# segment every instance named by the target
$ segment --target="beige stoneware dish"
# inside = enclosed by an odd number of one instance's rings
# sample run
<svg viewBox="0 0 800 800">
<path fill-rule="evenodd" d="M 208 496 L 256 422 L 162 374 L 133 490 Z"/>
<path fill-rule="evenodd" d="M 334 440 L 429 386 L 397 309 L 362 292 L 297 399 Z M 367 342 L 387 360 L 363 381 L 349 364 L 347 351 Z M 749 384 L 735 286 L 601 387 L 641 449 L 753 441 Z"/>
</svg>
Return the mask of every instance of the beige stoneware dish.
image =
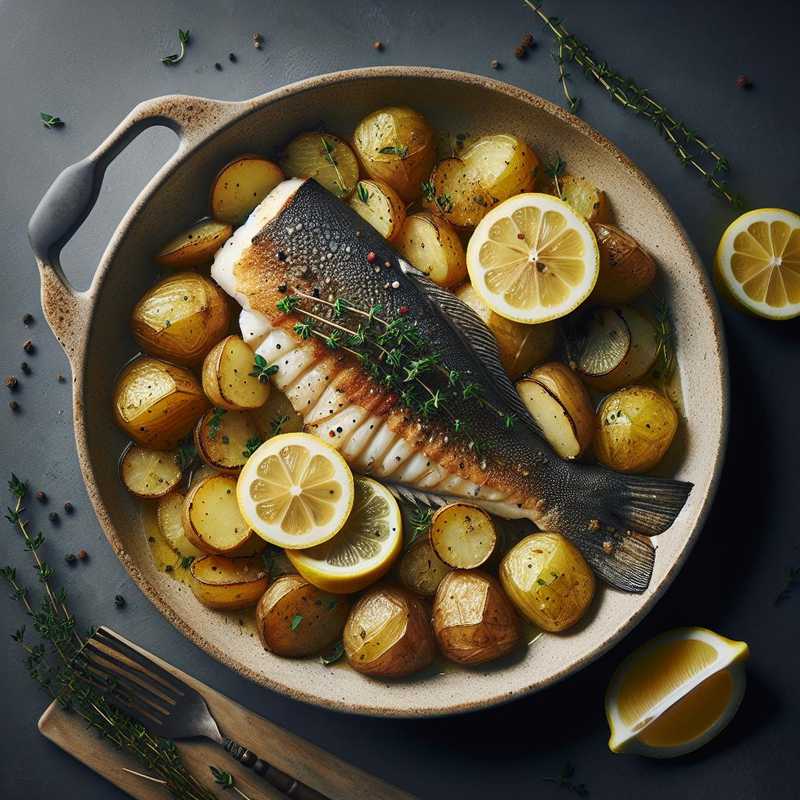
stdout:
<svg viewBox="0 0 800 800">
<path fill-rule="evenodd" d="M 702 266 L 680 223 L 655 187 L 617 148 L 580 120 L 539 97 L 483 77 L 427 68 L 389 67 L 342 72 L 305 80 L 244 102 L 223 102 L 179 95 L 159 98 L 139 104 L 92 156 L 65 171 L 53 185 L 31 221 L 30 234 L 42 278 L 42 309 L 69 358 L 73 372 L 74 423 L 78 453 L 88 492 L 108 540 L 134 580 L 153 603 L 185 635 L 224 664 L 264 686 L 302 700 L 338 710 L 385 716 L 427 716 L 487 707 L 543 688 L 581 669 L 617 642 L 643 618 L 676 576 L 698 536 L 716 487 L 722 462 L 728 415 L 727 365 L 718 309 Z M 696 485 L 672 529 L 657 538 L 657 555 L 651 586 L 642 596 L 601 591 L 589 620 L 567 635 L 540 637 L 516 658 L 482 669 L 431 672 L 414 680 L 392 683 L 369 679 L 349 669 L 323 667 L 317 660 L 288 661 L 264 652 L 257 639 L 243 634 L 220 615 L 201 606 L 187 589 L 156 568 L 140 524 L 138 503 L 128 495 L 118 477 L 117 460 L 125 441 L 113 422 L 111 396 L 116 373 L 136 350 L 127 325 L 132 307 L 157 274 L 151 257 L 161 244 L 207 212 L 207 191 L 218 168 L 236 154 L 263 152 L 324 121 L 327 129 L 347 136 L 361 116 L 382 105 L 405 103 L 419 108 L 439 130 L 479 132 L 509 132 L 527 139 L 545 159 L 559 152 L 574 173 L 588 175 L 608 193 L 617 221 L 656 256 L 663 276 L 662 289 L 672 308 L 679 336 L 678 359 L 685 406 L 685 448 L 675 475 Z M 87 292 L 70 289 L 59 266 L 59 252 L 93 206 L 105 167 L 139 132 L 153 125 L 168 125 L 180 137 L 177 151 L 148 184 L 119 224 Z"/>
</svg>

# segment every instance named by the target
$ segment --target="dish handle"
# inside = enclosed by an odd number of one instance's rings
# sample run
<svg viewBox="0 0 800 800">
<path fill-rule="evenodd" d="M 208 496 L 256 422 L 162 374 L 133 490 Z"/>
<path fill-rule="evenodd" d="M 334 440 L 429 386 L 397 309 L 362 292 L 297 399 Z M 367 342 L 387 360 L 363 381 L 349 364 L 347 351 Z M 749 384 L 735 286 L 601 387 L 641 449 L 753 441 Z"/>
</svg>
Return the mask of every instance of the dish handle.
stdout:
<svg viewBox="0 0 800 800">
<path fill-rule="evenodd" d="M 64 169 L 51 185 L 33 213 L 28 226 L 29 240 L 35 256 L 41 279 L 41 299 L 44 315 L 71 363 L 79 350 L 88 326 L 89 310 L 96 291 L 96 277 L 87 291 L 81 292 L 72 289 L 60 265 L 60 252 L 88 216 L 97 199 L 107 167 L 142 131 L 153 126 L 166 126 L 179 136 L 179 145 L 175 152 L 159 171 L 154 180 L 171 169 L 193 146 L 234 117 L 241 108 L 240 104 L 181 95 L 173 95 L 151 99 L 138 104 L 97 149 L 84 159 Z"/>
</svg>

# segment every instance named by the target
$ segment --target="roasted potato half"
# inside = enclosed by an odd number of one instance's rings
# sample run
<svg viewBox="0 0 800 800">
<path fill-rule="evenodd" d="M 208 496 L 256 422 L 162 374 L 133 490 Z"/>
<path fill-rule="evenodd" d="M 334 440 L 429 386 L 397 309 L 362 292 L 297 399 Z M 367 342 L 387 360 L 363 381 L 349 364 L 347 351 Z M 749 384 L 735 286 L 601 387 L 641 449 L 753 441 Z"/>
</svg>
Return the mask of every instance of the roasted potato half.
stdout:
<svg viewBox="0 0 800 800">
<path fill-rule="evenodd" d="M 285 148 L 281 166 L 288 177 L 313 178 L 325 188 L 341 199 L 349 197 L 355 188 L 359 175 L 358 161 L 349 145 L 337 136 L 323 132 L 305 132 L 294 138 Z"/>
<path fill-rule="evenodd" d="M 183 527 L 188 540 L 196 547 L 208 553 L 229 555 L 238 551 L 255 537 L 241 515 L 236 497 L 236 479 L 226 475 L 213 475 L 199 482 L 191 488 L 185 498 L 183 508 Z"/>
<path fill-rule="evenodd" d="M 182 557 L 201 557 L 206 553 L 191 543 L 186 536 L 183 526 L 183 513 L 184 495 L 177 491 L 173 491 L 160 499 L 157 506 L 157 520 L 159 529 L 169 545 Z"/>
<path fill-rule="evenodd" d="M 597 412 L 594 451 L 600 462 L 617 471 L 631 473 L 645 472 L 655 466 L 665 455 L 677 431 L 678 415 L 672 402 L 662 393 L 650 387 L 642 386 L 631 386 L 615 392 L 604 399 Z"/>
<path fill-rule="evenodd" d="M 457 570 L 448 573 L 440 583 L 435 596 L 433 610 L 433 629 L 441 651 L 446 658 L 461 664 L 478 664 L 497 659 L 512 651 L 521 642 L 519 621 L 511 604 L 495 578 L 481 571 L 467 571 Z"/>
<path fill-rule="evenodd" d="M 559 195 L 572 209 L 591 223 L 607 222 L 610 217 L 610 209 L 605 192 L 599 189 L 586 179 L 569 174 L 563 174 L 557 178 L 558 186 L 553 188 L 555 193 Z"/>
<path fill-rule="evenodd" d="M 589 300 L 601 304 L 619 304 L 629 303 L 649 288 L 656 276 L 656 263 L 650 254 L 631 236 L 620 229 L 607 223 L 595 223 L 591 226 L 598 243 L 600 257 L 598 278 Z"/>
<path fill-rule="evenodd" d="M 252 211 L 284 178 L 284 173 L 278 165 L 258 155 L 245 154 L 231 161 L 222 168 L 213 181 L 210 196 L 211 213 L 216 220 L 233 225 L 241 225 Z"/>
<path fill-rule="evenodd" d="M 535 366 L 545 361 L 552 351 L 555 344 L 558 329 L 555 322 L 547 322 L 533 325 L 525 324 L 509 320 L 497 314 L 489 308 L 469 282 L 456 289 L 456 295 L 474 310 L 492 332 L 497 342 L 503 367 L 511 379 L 516 379 Z"/>
<path fill-rule="evenodd" d="M 117 381 L 113 396 L 114 417 L 119 425 L 139 446 L 161 450 L 173 449 L 193 429 L 198 417 L 208 408 L 208 401 L 194 375 L 187 370 L 154 358 L 142 357 L 131 362 L 123 371 Z"/>
<path fill-rule="evenodd" d="M 214 406 L 233 411 L 259 408 L 266 403 L 270 392 L 270 382 L 262 382 L 256 377 L 250 374 L 254 368 L 254 355 L 252 350 L 239 336 L 231 335 L 222 340 L 209 351 L 203 363 L 202 374 L 203 389 Z"/>
<path fill-rule="evenodd" d="M 181 272 L 170 276 L 160 281 L 143 295 L 133 309 L 131 320 L 132 333 L 139 346 L 147 353 L 183 365 L 192 366 L 200 363 L 208 352 L 227 332 L 230 322 L 230 313 L 227 301 L 221 290 L 210 280 L 194 272 Z"/>
<path fill-rule="evenodd" d="M 388 242 L 397 238 L 403 226 L 406 216 L 405 204 L 395 190 L 385 182 L 375 179 L 361 179 L 356 185 L 355 190 L 349 201 L 350 207 L 363 219 L 380 233 Z"/>
<path fill-rule="evenodd" d="M 216 252 L 232 234 L 234 228 L 230 224 L 211 219 L 207 219 L 197 223 L 168 242 L 155 256 L 155 261 L 161 266 L 183 270 L 204 265 L 210 261 Z"/>
<path fill-rule="evenodd" d="M 251 417 L 254 421 L 260 435 L 265 440 L 271 436 L 281 433 L 297 432 L 303 430 L 303 419 L 293 408 L 289 400 L 283 392 L 272 386 L 268 400 L 263 406 L 251 412 Z"/>
<path fill-rule="evenodd" d="M 416 672 L 430 665 L 434 659 L 436 647 L 427 612 L 421 601 L 408 591 L 397 587 L 386 585 L 370 589 L 362 596 L 351 611 L 343 632 L 343 643 L 348 663 L 359 672 L 381 678 L 399 678 Z"/>
<path fill-rule="evenodd" d="M 472 569 L 480 566 L 490 559 L 495 550 L 498 539 L 494 524 L 489 514 L 477 507 L 466 503 L 450 503 L 437 510 L 432 519 L 429 536 L 433 550 L 446 565 L 455 569 Z"/>
<path fill-rule="evenodd" d="M 138 498 L 153 499 L 162 497 L 171 491 L 181 481 L 182 473 L 178 464 L 175 451 L 160 451 L 147 449 L 133 444 L 126 448 L 120 461 L 120 473 L 126 489 Z"/>
<path fill-rule="evenodd" d="M 481 137 L 468 146 L 459 156 L 468 170 L 476 175 L 487 193 L 496 203 L 521 193 L 534 191 L 535 173 L 539 165 L 539 159 L 527 143 L 515 136 L 507 134 L 494 134 Z"/>
<path fill-rule="evenodd" d="M 261 557 L 249 557 L 231 558 L 219 555 L 208 555 L 194 559 L 190 568 L 192 592 L 201 603 L 209 608 L 229 611 L 254 606 L 267 589 L 269 580 Z"/>
<path fill-rule="evenodd" d="M 395 245 L 398 251 L 406 260 L 440 286 L 447 287 L 455 286 L 466 278 L 467 272 L 465 252 L 459 236 L 449 223 L 440 215 L 427 212 L 420 212 L 409 215 L 405 220 Z"/>
<path fill-rule="evenodd" d="M 373 112 L 359 122 L 354 133 L 353 142 L 356 153 L 368 177 L 384 181 L 392 187 L 406 203 L 420 196 L 422 182 L 428 178 L 434 163 L 436 147 L 434 132 L 424 117 L 416 111 L 406 106 L 383 108 Z"/>
<path fill-rule="evenodd" d="M 477 173 L 459 158 L 447 158 L 438 163 L 424 186 L 424 207 L 443 216 L 454 226 L 464 229 L 472 229 L 498 201 L 482 183 Z"/>
<path fill-rule="evenodd" d="M 265 649 L 282 657 L 303 657 L 318 653 L 331 645 L 340 638 L 350 610 L 350 602 L 347 596 L 326 594 L 299 575 L 284 575 L 274 581 L 261 598 L 257 606 L 256 619 L 258 634 Z"/>
<path fill-rule="evenodd" d="M 566 459 L 577 459 L 589 448 L 594 430 L 594 413 L 589 395 L 584 385 L 575 372 L 565 365 L 557 362 L 552 362 L 536 368 L 528 376 L 515 383 L 518 393 L 547 440 L 559 456 Z"/>
<path fill-rule="evenodd" d="M 254 421 L 248 412 L 236 411 L 229 411 L 214 407 L 200 418 L 194 432 L 195 446 L 202 460 L 211 467 L 228 474 L 236 474 L 245 464 L 249 456 L 263 441 Z"/>
<path fill-rule="evenodd" d="M 405 588 L 423 597 L 433 597 L 441 581 L 451 568 L 438 557 L 432 546 L 429 538 L 425 537 L 417 540 L 408 548 L 399 561 L 397 572 L 398 578 Z"/>
<path fill-rule="evenodd" d="M 516 544 L 502 560 L 500 570 L 500 579 L 503 587 L 514 606 L 528 619 L 546 631 L 555 632 L 563 631 L 575 625 L 584 615 L 592 600 L 595 588 L 595 581 L 593 573 L 581 554 L 566 538 L 557 533 L 542 532 L 528 536 Z"/>
</svg>

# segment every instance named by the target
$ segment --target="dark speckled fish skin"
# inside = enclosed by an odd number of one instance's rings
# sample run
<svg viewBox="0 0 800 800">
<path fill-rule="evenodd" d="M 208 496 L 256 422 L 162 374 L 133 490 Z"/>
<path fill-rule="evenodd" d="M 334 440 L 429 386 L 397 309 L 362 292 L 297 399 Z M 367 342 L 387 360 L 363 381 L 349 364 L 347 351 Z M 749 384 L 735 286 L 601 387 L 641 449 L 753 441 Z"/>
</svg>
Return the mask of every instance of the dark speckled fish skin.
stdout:
<svg viewBox="0 0 800 800">
<path fill-rule="evenodd" d="M 595 570 L 611 584 L 629 591 L 644 591 L 652 571 L 653 549 L 646 537 L 629 533 L 629 528 L 651 535 L 667 529 L 683 504 L 691 486 L 677 481 L 625 476 L 597 467 L 561 460 L 535 430 L 532 421 L 518 420 L 510 431 L 498 414 L 472 399 L 455 398 L 447 404 L 452 416 L 464 420 L 468 431 L 480 433 L 480 458 L 470 451 L 463 437 L 454 435 L 445 416 L 430 424 L 416 418 L 410 410 L 401 408 L 396 397 L 385 393 L 384 405 L 403 415 L 403 423 L 420 444 L 438 439 L 440 449 L 447 449 L 453 469 L 478 484 L 502 489 L 542 529 L 559 531 L 576 543 Z M 463 331 L 435 300 L 430 283 L 409 267 L 374 229 L 314 181 L 305 181 L 277 215 L 264 225 L 235 269 L 237 288 L 247 296 L 252 308 L 288 330 L 300 316 L 279 314 L 275 304 L 292 291 L 317 292 L 322 299 L 341 298 L 363 308 L 380 303 L 384 319 L 396 319 L 403 309 L 448 369 L 455 369 L 481 386 L 486 400 L 505 413 L 515 413 L 501 389 L 496 370 L 487 367 Z M 330 309 L 319 303 L 313 312 L 326 316 Z M 346 319 L 352 328 L 359 320 Z"/>
</svg>

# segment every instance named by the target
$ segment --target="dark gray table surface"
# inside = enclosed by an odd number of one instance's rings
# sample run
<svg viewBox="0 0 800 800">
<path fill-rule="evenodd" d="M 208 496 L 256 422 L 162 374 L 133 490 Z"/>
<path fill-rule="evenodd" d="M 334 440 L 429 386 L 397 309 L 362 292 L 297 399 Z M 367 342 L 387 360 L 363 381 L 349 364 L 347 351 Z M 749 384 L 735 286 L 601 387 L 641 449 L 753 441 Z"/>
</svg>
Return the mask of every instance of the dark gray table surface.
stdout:
<svg viewBox="0 0 800 800">
<path fill-rule="evenodd" d="M 13 416 L 4 402 L 0 408 L 0 447 L 3 478 L 12 469 L 49 493 L 53 509 L 70 500 L 77 512 L 53 530 L 42 507 L 35 518 L 50 535 L 48 550 L 57 565 L 66 552 L 86 547 L 91 561 L 63 574 L 78 614 L 88 622 L 108 623 L 258 712 L 384 778 L 425 798 L 558 798 L 570 793 L 545 781 L 570 760 L 594 797 L 789 798 L 798 796 L 800 633 L 800 592 L 780 607 L 773 604 L 791 566 L 800 566 L 799 486 L 800 321 L 768 324 L 723 307 L 730 357 L 733 408 L 727 460 L 714 508 L 691 560 L 649 618 L 610 654 L 558 687 L 510 705 L 460 718 L 414 721 L 364 719 L 308 707 L 261 689 L 222 667 L 175 631 L 136 589 L 106 543 L 86 498 L 74 451 L 68 384 L 55 379 L 69 367 L 40 313 L 38 281 L 24 231 L 31 210 L 58 172 L 93 148 L 139 100 L 175 91 L 231 99 L 246 98 L 310 75 L 366 64 L 423 64 L 490 74 L 561 103 L 547 38 L 530 12 L 515 0 L 300 2 L 37 0 L 0 0 L 0 239 L 3 243 L 0 373 L 17 373 L 24 357 L 34 370 L 17 396 L 24 412 Z M 751 207 L 774 206 L 800 210 L 800 121 L 796 40 L 800 19 L 795 2 L 610 2 L 552 0 L 546 5 L 622 71 L 634 75 L 722 149 L 733 165 L 732 177 Z M 704 625 L 751 644 L 749 683 L 743 707 L 727 731 L 698 754 L 669 763 L 609 753 L 602 698 L 612 669 L 633 647 L 661 630 L 683 624 Z M 115 789 L 37 735 L 35 720 L 46 702 L 27 677 L 9 640 L 2 661 L 0 792 L 4 798 L 81 797 L 86 800 L 119 796 Z M 652 129 L 608 103 L 600 91 L 575 75 L 583 118 L 619 145 L 658 184 L 683 221 L 706 264 L 733 212 L 684 171 Z M 66 272 L 84 288 L 111 233 L 130 202 L 176 144 L 170 131 L 147 131 L 111 168 L 95 212 L 63 254 Z M 174 50 L 176 28 L 190 28 L 193 40 L 184 64 L 163 67 L 159 57 Z M 516 61 L 512 49 L 528 29 L 542 44 L 526 61 Z M 0 545 L 0 560 L 22 566 L 25 558 L 8 530 Z M 18 624 L 18 609 L 4 596 L 0 598 L 3 637 Z M 63 117 L 67 127 L 50 132 L 39 123 L 40 110 Z M 740 91 L 734 83 L 741 72 L 753 77 L 753 91 Z M 30 336 L 38 347 L 34 356 L 24 356 L 21 343 Z M 254 30 L 267 37 L 262 52 L 250 45 Z M 112 603 L 117 592 L 128 598 L 122 613 Z M 37 318 L 30 330 L 21 324 L 27 310 Z M 505 65 L 499 74 L 488 67 L 495 57 Z M 375 38 L 386 43 L 383 53 L 371 49 Z"/>
</svg>

